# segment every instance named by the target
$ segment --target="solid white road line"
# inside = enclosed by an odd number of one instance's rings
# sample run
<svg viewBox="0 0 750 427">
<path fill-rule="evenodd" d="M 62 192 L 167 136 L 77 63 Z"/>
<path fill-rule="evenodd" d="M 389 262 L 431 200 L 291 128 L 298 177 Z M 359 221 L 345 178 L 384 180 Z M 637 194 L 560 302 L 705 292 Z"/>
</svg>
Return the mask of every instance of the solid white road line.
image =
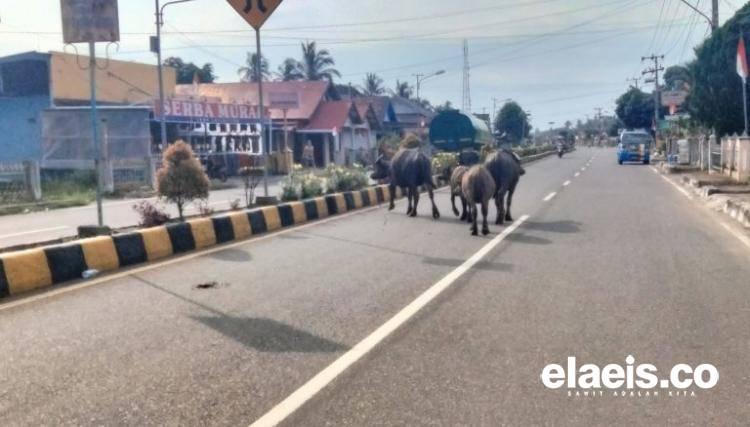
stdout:
<svg viewBox="0 0 750 427">
<path fill-rule="evenodd" d="M 659 171 L 654 167 L 652 166 L 650 167 L 653 172 L 657 174 L 659 174 Z"/>
<path fill-rule="evenodd" d="M 749 238 L 745 235 L 739 233 L 724 222 L 719 222 L 720 225 L 724 228 L 731 234 L 749 248 L 750 248 L 750 238 Z"/>
<path fill-rule="evenodd" d="M 665 176 L 661 175 L 662 180 L 663 179 L 683 194 L 689 199 L 693 200 L 693 197 L 687 190 L 675 183 L 671 180 Z"/>
<path fill-rule="evenodd" d="M 574 176 L 575 177 L 579 177 L 580 176 L 580 172 L 576 172 Z"/>
<path fill-rule="evenodd" d="M 0 239 L 2 239 L 21 236 L 24 235 L 41 233 L 45 232 L 61 230 L 71 228 L 73 228 L 68 226 L 60 226 L 58 227 L 54 227 L 42 229 L 33 230 L 29 231 L 10 234 L 0 236 Z"/>
<path fill-rule="evenodd" d="M 565 187 L 571 184 L 571 181 L 569 180 L 563 183 L 564 188 Z"/>
<path fill-rule="evenodd" d="M 552 192 L 543 199 L 544 202 L 548 202 L 549 201 L 556 196 L 557 193 L 556 192 Z"/>
<path fill-rule="evenodd" d="M 278 425 L 333 381 L 341 374 L 374 348 L 452 285 L 458 279 L 473 267 L 529 218 L 528 214 L 524 215 L 489 242 L 462 264 L 428 289 L 372 333 L 312 378 L 251 425 L 251 427 L 272 426 Z"/>
</svg>

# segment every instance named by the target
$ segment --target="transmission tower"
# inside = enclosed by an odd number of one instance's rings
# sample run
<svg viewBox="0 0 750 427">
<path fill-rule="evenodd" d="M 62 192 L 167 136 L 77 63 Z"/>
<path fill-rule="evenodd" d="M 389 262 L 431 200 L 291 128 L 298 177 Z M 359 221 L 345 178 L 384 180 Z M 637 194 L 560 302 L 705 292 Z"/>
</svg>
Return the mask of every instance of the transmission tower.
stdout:
<svg viewBox="0 0 750 427">
<path fill-rule="evenodd" d="M 463 48 L 464 58 L 463 83 L 463 94 L 462 109 L 466 114 L 471 114 L 472 109 L 471 104 L 470 81 L 470 74 L 469 51 L 469 47 L 468 40 L 465 39 Z"/>
</svg>

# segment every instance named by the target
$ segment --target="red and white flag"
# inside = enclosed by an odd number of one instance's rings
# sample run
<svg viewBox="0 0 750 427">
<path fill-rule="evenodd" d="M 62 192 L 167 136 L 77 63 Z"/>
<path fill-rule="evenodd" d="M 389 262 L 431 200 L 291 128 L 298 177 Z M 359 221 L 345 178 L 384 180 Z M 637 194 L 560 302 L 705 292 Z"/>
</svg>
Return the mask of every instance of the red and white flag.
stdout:
<svg viewBox="0 0 750 427">
<path fill-rule="evenodd" d="M 738 44 L 737 53 L 737 72 L 740 77 L 745 81 L 750 74 L 748 66 L 747 55 L 744 40 L 744 36 L 745 35 L 741 34 Z"/>
</svg>

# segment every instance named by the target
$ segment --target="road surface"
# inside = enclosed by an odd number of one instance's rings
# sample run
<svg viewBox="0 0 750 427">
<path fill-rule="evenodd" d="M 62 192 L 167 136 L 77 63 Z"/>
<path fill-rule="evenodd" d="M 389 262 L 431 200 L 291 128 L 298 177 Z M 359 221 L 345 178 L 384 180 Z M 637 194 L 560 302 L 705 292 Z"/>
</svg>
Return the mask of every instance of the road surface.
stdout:
<svg viewBox="0 0 750 427">
<path fill-rule="evenodd" d="M 748 248 L 646 165 L 617 166 L 613 150 L 582 149 L 560 159 L 550 158 L 528 165 L 512 208 L 517 221 L 483 237 L 470 237 L 468 227 L 452 217 L 446 192 L 436 195 L 443 218 L 433 221 L 425 198 L 418 219 L 406 218 L 403 200 L 392 213 L 379 207 L 130 272 L 88 287 L 71 287 L 51 297 L 46 294 L 0 309 L 0 391 L 0 419 L 3 425 L 249 425 L 256 421 L 293 426 L 352 425 L 746 425 L 749 415 L 750 298 Z M 539 378 L 544 366 L 575 356 L 582 363 L 625 365 L 627 355 L 665 371 L 678 363 L 715 365 L 721 377 L 714 389 L 690 389 L 696 396 L 620 397 L 570 397 L 567 389 L 546 389 Z M 216 282 L 214 289 L 198 289 L 195 285 Z"/>
<path fill-rule="evenodd" d="M 78 225 L 96 224 L 97 218 L 97 208 L 95 202 L 86 206 L 20 214 L 0 216 L 0 248 L 6 248 L 24 244 L 48 241 L 65 237 L 76 236 Z M 140 219 L 138 214 L 133 210 L 133 206 L 144 200 L 156 203 L 157 198 L 147 198 L 145 199 L 107 200 L 103 201 L 103 208 L 105 223 L 111 227 L 116 228 L 137 226 Z M 237 188 L 211 191 L 207 202 L 209 207 L 215 210 L 224 209 L 229 209 L 232 201 L 237 200 L 244 204 L 244 190 L 238 181 Z M 269 182 L 269 195 L 280 195 L 281 177 L 270 177 Z M 162 203 L 157 203 L 161 207 L 173 217 L 177 217 L 178 213 L 175 206 Z M 200 212 L 197 204 L 189 204 L 186 210 L 186 215 L 194 215 Z M 263 195 L 263 187 L 262 182 L 256 190 L 257 195 Z"/>
</svg>

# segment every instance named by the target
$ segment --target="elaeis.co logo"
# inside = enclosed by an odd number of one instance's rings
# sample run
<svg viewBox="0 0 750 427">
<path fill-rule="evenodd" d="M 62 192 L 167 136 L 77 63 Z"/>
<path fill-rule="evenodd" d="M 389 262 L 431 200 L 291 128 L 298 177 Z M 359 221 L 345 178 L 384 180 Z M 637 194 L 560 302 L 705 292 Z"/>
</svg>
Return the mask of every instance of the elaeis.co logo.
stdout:
<svg viewBox="0 0 750 427">
<path fill-rule="evenodd" d="M 596 364 L 586 363 L 578 367 L 576 357 L 568 357 L 565 366 L 557 364 L 549 364 L 544 367 L 540 376 L 543 385 L 550 389 L 566 388 L 568 397 L 655 397 L 664 396 L 669 397 L 696 396 L 696 390 L 705 390 L 713 388 L 719 382 L 719 372 L 715 366 L 705 363 L 700 364 L 695 367 L 682 363 L 674 365 L 669 371 L 668 376 L 659 376 L 660 372 L 655 365 L 648 363 L 636 364 L 633 355 L 627 355 L 624 366 L 614 363 L 600 367 Z"/>
</svg>

